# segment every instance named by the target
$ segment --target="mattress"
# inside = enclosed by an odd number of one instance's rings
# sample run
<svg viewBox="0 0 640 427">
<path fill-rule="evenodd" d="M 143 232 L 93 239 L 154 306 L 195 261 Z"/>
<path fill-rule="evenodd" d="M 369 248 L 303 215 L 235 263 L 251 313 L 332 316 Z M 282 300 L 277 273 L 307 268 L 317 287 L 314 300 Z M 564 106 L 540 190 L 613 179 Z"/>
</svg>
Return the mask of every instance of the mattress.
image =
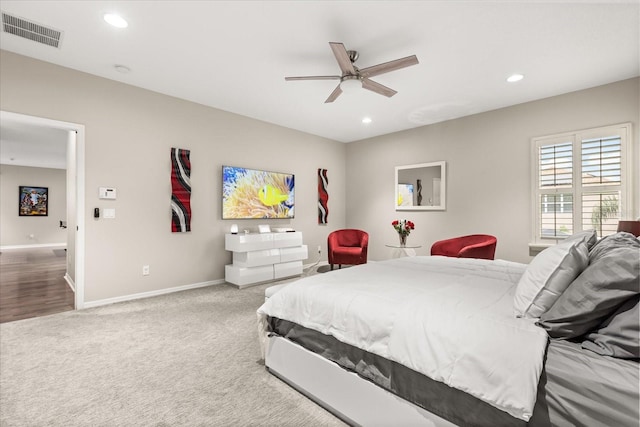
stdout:
<svg viewBox="0 0 640 427">
<path fill-rule="evenodd" d="M 269 318 L 269 328 L 273 333 L 286 338 L 317 354 L 322 356 L 397 395 L 459 426 L 525 426 L 540 427 L 557 426 L 605 426 L 636 427 L 640 425 L 639 362 L 602 356 L 582 348 L 580 344 L 553 339 L 548 346 L 545 367 L 538 385 L 537 399 L 532 418 L 529 423 L 513 418 L 508 414 L 468 394 L 439 382 L 397 363 L 341 342 L 332 337 L 282 319 Z"/>
</svg>

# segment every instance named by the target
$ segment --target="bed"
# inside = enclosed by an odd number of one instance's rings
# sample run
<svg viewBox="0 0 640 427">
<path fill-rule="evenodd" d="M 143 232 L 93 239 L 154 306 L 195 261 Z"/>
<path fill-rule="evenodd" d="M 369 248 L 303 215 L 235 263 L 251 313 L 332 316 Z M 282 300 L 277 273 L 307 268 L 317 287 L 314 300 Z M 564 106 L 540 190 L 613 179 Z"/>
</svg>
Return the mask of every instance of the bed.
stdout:
<svg viewBox="0 0 640 427">
<path fill-rule="evenodd" d="M 412 257 L 376 262 L 301 279 L 279 290 L 258 309 L 258 325 L 266 369 L 352 425 L 499 426 L 638 425 L 638 302 L 640 242 L 631 235 L 622 232 L 596 242 L 595 233 L 579 233 L 540 254 L 528 265 L 501 260 L 462 259 L 441 257 Z"/>
</svg>

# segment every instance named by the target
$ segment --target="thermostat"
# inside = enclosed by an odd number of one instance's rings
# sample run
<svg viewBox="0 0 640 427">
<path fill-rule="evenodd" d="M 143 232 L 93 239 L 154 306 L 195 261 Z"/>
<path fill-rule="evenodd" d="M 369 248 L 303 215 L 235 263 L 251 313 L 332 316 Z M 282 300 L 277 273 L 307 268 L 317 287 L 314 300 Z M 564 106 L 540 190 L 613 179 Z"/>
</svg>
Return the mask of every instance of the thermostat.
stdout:
<svg viewBox="0 0 640 427">
<path fill-rule="evenodd" d="M 116 199 L 116 190 L 115 188 L 101 187 L 99 189 L 99 198 L 102 199 Z"/>
</svg>

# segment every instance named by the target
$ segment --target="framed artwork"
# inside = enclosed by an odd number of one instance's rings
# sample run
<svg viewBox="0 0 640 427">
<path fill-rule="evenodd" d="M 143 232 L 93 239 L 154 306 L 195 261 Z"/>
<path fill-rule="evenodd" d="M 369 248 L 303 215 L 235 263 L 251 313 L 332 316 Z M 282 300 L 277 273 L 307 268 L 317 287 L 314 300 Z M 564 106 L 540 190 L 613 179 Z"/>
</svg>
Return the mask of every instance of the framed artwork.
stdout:
<svg viewBox="0 0 640 427">
<path fill-rule="evenodd" d="M 19 186 L 19 216 L 48 216 L 48 187 Z"/>
</svg>

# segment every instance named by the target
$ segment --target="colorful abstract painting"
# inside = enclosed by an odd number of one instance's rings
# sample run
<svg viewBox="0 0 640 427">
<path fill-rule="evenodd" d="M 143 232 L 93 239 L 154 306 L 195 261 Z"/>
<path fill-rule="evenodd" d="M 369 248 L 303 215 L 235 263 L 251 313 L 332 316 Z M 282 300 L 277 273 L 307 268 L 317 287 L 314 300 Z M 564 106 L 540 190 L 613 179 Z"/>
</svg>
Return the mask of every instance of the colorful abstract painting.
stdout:
<svg viewBox="0 0 640 427">
<path fill-rule="evenodd" d="M 191 171 L 190 156 L 190 150 L 171 148 L 171 165 L 172 163 L 171 178 L 172 195 L 171 197 L 172 219 L 172 232 L 187 232 L 191 231 L 191 211 L 190 200 L 191 190 L 190 175 Z"/>
<path fill-rule="evenodd" d="M 327 188 L 328 184 L 327 169 L 318 169 L 318 224 L 328 224 L 328 215 L 329 211 L 328 206 L 328 195 Z"/>
<path fill-rule="evenodd" d="M 19 186 L 19 216 L 48 216 L 48 187 Z"/>
<path fill-rule="evenodd" d="M 223 183 L 222 194 L 223 204 L 222 219 L 293 218 L 295 211 L 295 174 L 265 171 L 232 166 L 223 166 L 222 175 Z"/>
</svg>

